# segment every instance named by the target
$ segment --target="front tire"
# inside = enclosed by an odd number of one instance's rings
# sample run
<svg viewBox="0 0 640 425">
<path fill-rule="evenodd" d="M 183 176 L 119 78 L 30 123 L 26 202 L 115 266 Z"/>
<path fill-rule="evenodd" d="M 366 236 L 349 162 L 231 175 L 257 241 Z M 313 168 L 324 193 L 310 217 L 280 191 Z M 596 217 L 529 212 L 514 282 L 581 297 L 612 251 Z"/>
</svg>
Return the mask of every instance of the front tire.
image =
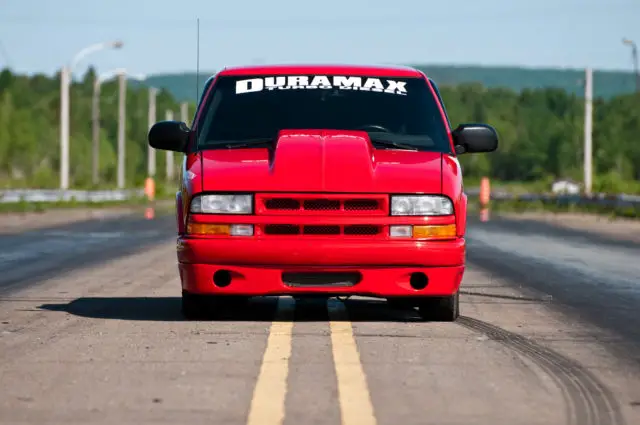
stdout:
<svg viewBox="0 0 640 425">
<path fill-rule="evenodd" d="M 418 307 L 419 314 L 424 320 L 442 322 L 453 322 L 460 316 L 459 303 L 459 292 L 457 292 L 451 296 L 427 298 L 421 301 Z"/>
</svg>

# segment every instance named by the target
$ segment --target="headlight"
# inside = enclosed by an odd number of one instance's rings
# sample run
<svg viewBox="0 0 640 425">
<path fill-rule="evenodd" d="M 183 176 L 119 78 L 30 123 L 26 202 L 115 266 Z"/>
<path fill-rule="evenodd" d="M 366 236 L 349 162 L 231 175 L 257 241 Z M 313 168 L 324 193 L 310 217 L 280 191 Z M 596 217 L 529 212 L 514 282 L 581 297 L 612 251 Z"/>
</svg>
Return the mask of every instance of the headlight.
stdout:
<svg viewBox="0 0 640 425">
<path fill-rule="evenodd" d="M 219 195 L 198 195 L 193 198 L 191 203 L 190 212 L 193 213 L 218 214 L 253 214 L 253 199 L 252 195 Z"/>
<path fill-rule="evenodd" d="M 449 215 L 453 214 L 453 206 L 451 200 L 445 196 L 427 195 L 418 195 L 414 196 L 391 196 L 391 216 L 430 216 Z"/>
</svg>

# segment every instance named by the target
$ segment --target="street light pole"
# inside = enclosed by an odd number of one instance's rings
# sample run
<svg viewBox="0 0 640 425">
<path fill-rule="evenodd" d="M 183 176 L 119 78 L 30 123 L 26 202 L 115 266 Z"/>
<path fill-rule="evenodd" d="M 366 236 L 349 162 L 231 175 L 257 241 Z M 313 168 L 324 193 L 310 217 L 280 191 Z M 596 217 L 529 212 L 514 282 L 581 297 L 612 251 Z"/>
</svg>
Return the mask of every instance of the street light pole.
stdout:
<svg viewBox="0 0 640 425">
<path fill-rule="evenodd" d="M 634 70 L 636 86 L 636 92 L 640 92 L 640 75 L 638 61 L 638 55 L 637 46 L 635 42 L 629 39 L 624 38 L 622 43 L 631 47 L 632 54 L 632 58 L 634 65 Z"/>
<path fill-rule="evenodd" d="M 92 108 L 92 182 L 95 187 L 99 182 L 99 152 L 100 146 L 99 142 L 100 130 L 100 95 L 101 83 L 100 76 L 96 76 L 93 89 Z"/>
<path fill-rule="evenodd" d="M 86 56 L 92 53 L 109 48 L 120 49 L 123 45 L 122 41 L 113 41 L 101 43 L 93 44 L 79 51 L 72 59 L 69 65 L 64 65 L 61 70 L 60 121 L 60 188 L 64 190 L 69 188 L 69 150 L 70 92 L 70 87 L 73 71 L 78 62 Z"/>
</svg>

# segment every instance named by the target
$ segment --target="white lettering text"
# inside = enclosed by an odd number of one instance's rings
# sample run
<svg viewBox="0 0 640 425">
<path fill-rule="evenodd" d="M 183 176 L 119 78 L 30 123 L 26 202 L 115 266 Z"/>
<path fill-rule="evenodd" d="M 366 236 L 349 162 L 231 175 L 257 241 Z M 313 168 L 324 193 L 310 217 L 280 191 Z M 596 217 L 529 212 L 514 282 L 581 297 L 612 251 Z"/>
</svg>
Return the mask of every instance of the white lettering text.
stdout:
<svg viewBox="0 0 640 425">
<path fill-rule="evenodd" d="M 236 82 L 236 93 L 242 93 L 255 92 L 262 91 L 264 86 L 263 78 L 256 78 L 254 79 L 244 80 L 240 80 Z"/>
</svg>

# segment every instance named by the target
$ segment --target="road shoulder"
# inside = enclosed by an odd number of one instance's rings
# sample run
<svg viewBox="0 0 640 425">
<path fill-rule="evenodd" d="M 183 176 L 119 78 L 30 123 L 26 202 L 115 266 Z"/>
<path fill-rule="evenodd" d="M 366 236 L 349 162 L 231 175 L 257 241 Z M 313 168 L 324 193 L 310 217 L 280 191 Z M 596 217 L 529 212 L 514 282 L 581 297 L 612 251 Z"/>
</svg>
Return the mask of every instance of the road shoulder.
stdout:
<svg viewBox="0 0 640 425">
<path fill-rule="evenodd" d="M 536 212 L 531 211 L 522 213 L 510 213 L 506 212 L 494 213 L 493 216 L 506 218 L 512 221 L 518 221 L 526 223 L 536 222 L 549 224 L 560 228 L 581 231 L 620 240 L 640 243 L 640 220 L 636 220 L 621 218 L 614 218 L 598 215 L 591 214 Z"/>
<path fill-rule="evenodd" d="M 123 206 L 109 206 L 78 208 L 56 208 L 40 212 L 0 213 L 0 235 L 9 235 L 22 233 L 27 231 L 31 231 L 62 226 L 75 223 L 100 220 L 113 219 L 137 214 L 142 216 L 147 206 L 143 205 L 128 205 Z M 174 206 L 173 201 L 157 201 L 154 206 L 154 210 L 155 214 L 166 211 Z"/>
</svg>

